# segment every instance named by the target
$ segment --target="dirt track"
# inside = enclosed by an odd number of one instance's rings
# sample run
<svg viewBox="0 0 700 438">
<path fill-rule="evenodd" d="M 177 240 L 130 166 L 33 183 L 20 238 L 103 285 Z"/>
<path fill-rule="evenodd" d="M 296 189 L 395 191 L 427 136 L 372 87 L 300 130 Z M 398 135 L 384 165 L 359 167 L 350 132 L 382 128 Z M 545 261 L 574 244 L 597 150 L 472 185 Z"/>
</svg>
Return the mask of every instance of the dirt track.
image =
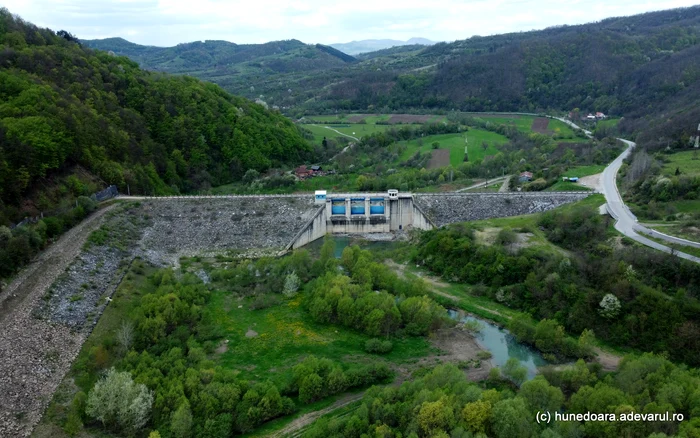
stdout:
<svg viewBox="0 0 700 438">
<path fill-rule="evenodd" d="M 85 335 L 71 331 L 68 327 L 37 319 L 32 314 L 47 290 L 80 252 L 89 233 L 99 227 L 106 213 L 113 209 L 113 205 L 100 210 L 69 231 L 42 253 L 13 280 L 0 297 L 0 329 L 2 333 L 0 340 L 0 437 L 17 437 L 28 436 L 38 421 L 57 387 L 80 349 Z"/>
</svg>

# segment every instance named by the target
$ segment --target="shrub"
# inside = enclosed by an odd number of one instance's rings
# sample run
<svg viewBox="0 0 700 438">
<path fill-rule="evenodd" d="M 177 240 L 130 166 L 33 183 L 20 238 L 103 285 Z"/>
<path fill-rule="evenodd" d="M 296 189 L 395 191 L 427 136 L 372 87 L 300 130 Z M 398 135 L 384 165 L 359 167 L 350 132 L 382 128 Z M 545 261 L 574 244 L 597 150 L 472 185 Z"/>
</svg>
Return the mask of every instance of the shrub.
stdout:
<svg viewBox="0 0 700 438">
<path fill-rule="evenodd" d="M 391 341 L 387 340 L 382 340 L 375 338 L 365 341 L 365 351 L 372 354 L 384 354 L 389 353 L 393 349 L 393 345 Z"/>
</svg>

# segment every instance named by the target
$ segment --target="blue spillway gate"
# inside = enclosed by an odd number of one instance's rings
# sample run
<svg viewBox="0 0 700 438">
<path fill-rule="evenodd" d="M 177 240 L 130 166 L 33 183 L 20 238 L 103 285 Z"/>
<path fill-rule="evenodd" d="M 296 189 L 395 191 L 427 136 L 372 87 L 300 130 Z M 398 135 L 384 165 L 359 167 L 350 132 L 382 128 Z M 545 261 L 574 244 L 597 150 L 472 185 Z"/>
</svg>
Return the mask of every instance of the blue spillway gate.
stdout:
<svg viewBox="0 0 700 438">
<path fill-rule="evenodd" d="M 374 215 L 375 214 L 381 214 L 383 215 L 385 211 L 384 203 L 384 199 L 382 198 L 370 198 L 370 214 Z"/>
<path fill-rule="evenodd" d="M 341 200 L 332 200 L 331 203 L 331 211 L 332 215 L 345 215 L 346 210 L 345 205 L 345 200 L 343 199 Z"/>
<path fill-rule="evenodd" d="M 365 199 L 363 198 L 351 198 L 351 215 L 364 215 L 365 213 Z"/>
</svg>

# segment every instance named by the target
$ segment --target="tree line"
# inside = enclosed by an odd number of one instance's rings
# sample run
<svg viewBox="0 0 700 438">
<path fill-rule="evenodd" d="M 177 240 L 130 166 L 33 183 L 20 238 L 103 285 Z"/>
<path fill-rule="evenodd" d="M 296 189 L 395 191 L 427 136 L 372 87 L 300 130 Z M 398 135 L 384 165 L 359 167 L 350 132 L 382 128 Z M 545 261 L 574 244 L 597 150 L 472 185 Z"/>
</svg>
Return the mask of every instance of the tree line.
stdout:
<svg viewBox="0 0 700 438">
<path fill-rule="evenodd" d="M 700 431 L 700 383 L 696 369 L 690 370 L 672 363 L 661 356 L 647 354 L 637 357 L 626 357 L 615 374 L 602 373 L 599 367 L 585 364 L 582 360 L 561 370 L 551 369 L 517 387 L 496 377 L 480 384 L 466 380 L 462 371 L 452 364 L 438 366 L 415 380 L 403 383 L 400 387 L 374 387 L 366 392 L 359 407 L 346 415 L 325 417 L 318 420 L 304 433 L 306 437 L 317 438 L 330 436 L 347 437 L 365 436 L 418 438 L 423 437 L 456 437 L 460 438 L 492 436 L 498 438 L 557 437 L 570 436 L 593 437 L 647 436 L 662 437 L 668 436 L 695 437 Z M 585 414 L 586 412 L 622 415 L 633 413 L 656 414 L 673 413 L 683 415 L 684 421 L 553 421 L 555 413 Z M 536 413 L 550 412 L 552 422 L 536 421 Z"/>
</svg>

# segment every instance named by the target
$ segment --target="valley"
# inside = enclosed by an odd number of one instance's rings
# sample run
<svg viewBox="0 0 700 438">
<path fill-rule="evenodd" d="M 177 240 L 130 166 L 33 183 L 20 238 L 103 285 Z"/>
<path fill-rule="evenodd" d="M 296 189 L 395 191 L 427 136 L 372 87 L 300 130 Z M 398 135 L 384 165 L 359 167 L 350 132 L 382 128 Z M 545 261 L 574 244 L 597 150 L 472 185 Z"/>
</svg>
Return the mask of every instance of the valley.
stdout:
<svg viewBox="0 0 700 438">
<path fill-rule="evenodd" d="M 700 169 L 697 153 L 699 6 L 438 43 L 427 40 L 354 41 L 348 45 L 307 44 L 296 39 L 240 44 L 212 38 L 164 47 L 135 44 L 122 38 L 86 39 L 34 25 L 0 7 L 0 435 L 11 437 L 134 437 L 138 438 L 319 437 L 694 437 L 700 433 Z M 670 414 L 673 420 L 541 422 L 541 413 Z"/>
</svg>

